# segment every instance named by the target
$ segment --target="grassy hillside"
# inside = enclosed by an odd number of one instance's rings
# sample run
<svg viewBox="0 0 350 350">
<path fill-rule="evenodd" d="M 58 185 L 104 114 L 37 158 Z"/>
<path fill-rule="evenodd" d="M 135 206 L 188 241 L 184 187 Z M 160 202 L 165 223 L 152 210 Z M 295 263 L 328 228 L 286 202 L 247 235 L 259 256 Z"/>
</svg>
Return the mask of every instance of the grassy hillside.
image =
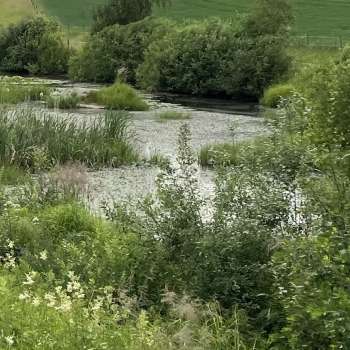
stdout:
<svg viewBox="0 0 350 350">
<path fill-rule="evenodd" d="M 34 11 L 30 0 L 0 0 L 0 26 L 6 26 L 12 23 L 15 23 L 19 19 L 23 17 L 33 15 Z"/>
<path fill-rule="evenodd" d="M 296 20 L 295 33 L 314 35 L 332 35 L 350 37 L 350 0 L 292 0 L 295 7 Z M 173 4 L 170 8 L 164 9 L 156 9 L 156 15 L 166 16 L 177 19 L 192 18 L 204 18 L 212 15 L 226 17 L 231 15 L 235 12 L 242 12 L 247 11 L 254 0 L 173 0 Z M 88 26 L 91 20 L 91 15 L 94 8 L 107 0 L 36 0 L 49 15 L 57 18 L 66 25 L 83 27 Z M 5 24 L 31 12 L 30 5 L 30 0 L 0 0 L 0 23 Z"/>
</svg>

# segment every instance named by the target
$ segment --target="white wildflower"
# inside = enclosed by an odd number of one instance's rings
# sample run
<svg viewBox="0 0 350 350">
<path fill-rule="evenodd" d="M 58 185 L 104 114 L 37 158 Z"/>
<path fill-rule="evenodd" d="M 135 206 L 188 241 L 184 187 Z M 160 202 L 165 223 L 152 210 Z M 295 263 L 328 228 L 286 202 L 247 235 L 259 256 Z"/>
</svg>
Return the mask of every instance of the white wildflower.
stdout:
<svg viewBox="0 0 350 350">
<path fill-rule="evenodd" d="M 32 304 L 35 306 L 39 306 L 40 304 L 40 298 L 38 297 L 34 297 L 32 301 Z"/>
<path fill-rule="evenodd" d="M 39 221 L 38 217 L 34 217 L 32 220 L 33 225 L 34 224 L 38 224 L 39 222 Z"/>
<path fill-rule="evenodd" d="M 33 271 L 31 272 L 26 274 L 26 281 L 23 282 L 24 285 L 31 285 L 35 283 L 34 279 L 37 275 L 37 272 Z"/>
<path fill-rule="evenodd" d="M 5 340 L 8 345 L 8 346 L 12 346 L 14 343 L 14 336 L 12 335 L 13 336 L 8 336 L 4 337 Z"/>
<path fill-rule="evenodd" d="M 9 241 L 8 239 L 7 244 L 10 249 L 13 249 L 14 247 L 14 242 L 10 240 Z"/>
<path fill-rule="evenodd" d="M 41 260 L 46 261 L 47 259 L 47 252 L 46 250 L 42 250 L 44 251 L 40 252 L 39 257 Z"/>
<path fill-rule="evenodd" d="M 30 295 L 27 291 L 24 292 L 19 295 L 19 300 L 25 300 L 30 299 L 31 296 Z"/>
<path fill-rule="evenodd" d="M 46 293 L 44 296 L 44 298 L 47 302 L 48 300 L 47 306 L 50 307 L 54 307 L 56 304 L 56 300 L 55 296 L 51 293 Z"/>
</svg>

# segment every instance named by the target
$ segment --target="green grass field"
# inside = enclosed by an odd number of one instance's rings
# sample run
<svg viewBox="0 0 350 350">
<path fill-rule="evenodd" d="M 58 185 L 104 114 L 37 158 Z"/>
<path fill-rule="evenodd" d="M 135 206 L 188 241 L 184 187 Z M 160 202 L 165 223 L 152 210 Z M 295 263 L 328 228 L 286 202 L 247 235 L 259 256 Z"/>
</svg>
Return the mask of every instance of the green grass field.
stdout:
<svg viewBox="0 0 350 350">
<path fill-rule="evenodd" d="M 322 36 L 342 36 L 345 38 L 350 38 L 350 0 L 292 0 L 295 8 L 296 21 L 294 31 L 297 34 L 304 34 Z M 166 16 L 180 20 L 187 18 L 206 18 L 210 16 L 216 16 L 227 17 L 232 15 L 236 12 L 243 12 L 247 11 L 254 0 L 173 0 L 173 5 L 165 9 L 156 9 L 156 15 Z M 97 6 L 107 0 L 36 0 L 45 12 L 50 16 L 58 18 L 63 24 L 71 26 L 86 27 L 90 24 L 92 11 Z M 0 0 L 0 24 L 6 24 L 30 12 L 30 0 Z"/>
</svg>

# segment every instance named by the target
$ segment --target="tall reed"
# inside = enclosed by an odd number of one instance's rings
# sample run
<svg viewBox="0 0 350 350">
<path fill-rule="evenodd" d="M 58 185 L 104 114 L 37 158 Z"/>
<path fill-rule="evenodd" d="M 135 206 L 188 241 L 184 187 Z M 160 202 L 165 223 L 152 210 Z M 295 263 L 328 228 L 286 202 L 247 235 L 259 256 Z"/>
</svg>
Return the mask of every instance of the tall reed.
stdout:
<svg viewBox="0 0 350 350">
<path fill-rule="evenodd" d="M 20 166 L 35 171 L 49 168 L 57 164 L 63 164 L 70 161 L 78 161 L 90 167 L 99 167 L 103 166 L 116 167 L 134 162 L 139 158 L 131 144 L 131 135 L 129 131 L 130 123 L 130 116 L 125 112 L 117 112 L 109 111 L 92 121 L 78 121 L 70 117 L 53 116 L 44 111 L 40 111 L 28 108 L 17 108 L 13 110 L 0 109 L 0 161 Z"/>
</svg>

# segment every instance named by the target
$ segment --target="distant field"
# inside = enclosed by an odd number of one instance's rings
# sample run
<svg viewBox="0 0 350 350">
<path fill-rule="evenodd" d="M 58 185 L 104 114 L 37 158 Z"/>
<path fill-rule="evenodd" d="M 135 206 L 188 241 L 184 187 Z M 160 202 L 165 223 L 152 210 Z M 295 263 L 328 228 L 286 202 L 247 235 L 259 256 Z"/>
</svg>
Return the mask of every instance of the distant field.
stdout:
<svg viewBox="0 0 350 350">
<path fill-rule="evenodd" d="M 303 34 L 327 36 L 327 35 L 350 37 L 350 0 L 292 0 L 294 4 L 296 17 L 295 33 Z M 210 16 L 218 16 L 225 17 L 230 16 L 235 12 L 243 12 L 247 11 L 254 0 L 173 0 L 173 4 L 170 8 L 164 9 L 156 9 L 156 15 L 166 16 L 177 19 L 194 18 L 206 18 Z M 94 8 L 100 4 L 106 2 L 106 0 L 36 0 L 48 15 L 58 18 L 63 24 L 72 26 L 87 27 L 91 20 L 91 15 Z M 0 24 L 6 24 L 30 12 L 30 0 L 0 0 Z"/>
<path fill-rule="evenodd" d="M 34 11 L 30 0 L 0 0 L 0 26 L 5 26 L 9 24 L 14 23 L 20 18 L 32 15 Z"/>
</svg>

